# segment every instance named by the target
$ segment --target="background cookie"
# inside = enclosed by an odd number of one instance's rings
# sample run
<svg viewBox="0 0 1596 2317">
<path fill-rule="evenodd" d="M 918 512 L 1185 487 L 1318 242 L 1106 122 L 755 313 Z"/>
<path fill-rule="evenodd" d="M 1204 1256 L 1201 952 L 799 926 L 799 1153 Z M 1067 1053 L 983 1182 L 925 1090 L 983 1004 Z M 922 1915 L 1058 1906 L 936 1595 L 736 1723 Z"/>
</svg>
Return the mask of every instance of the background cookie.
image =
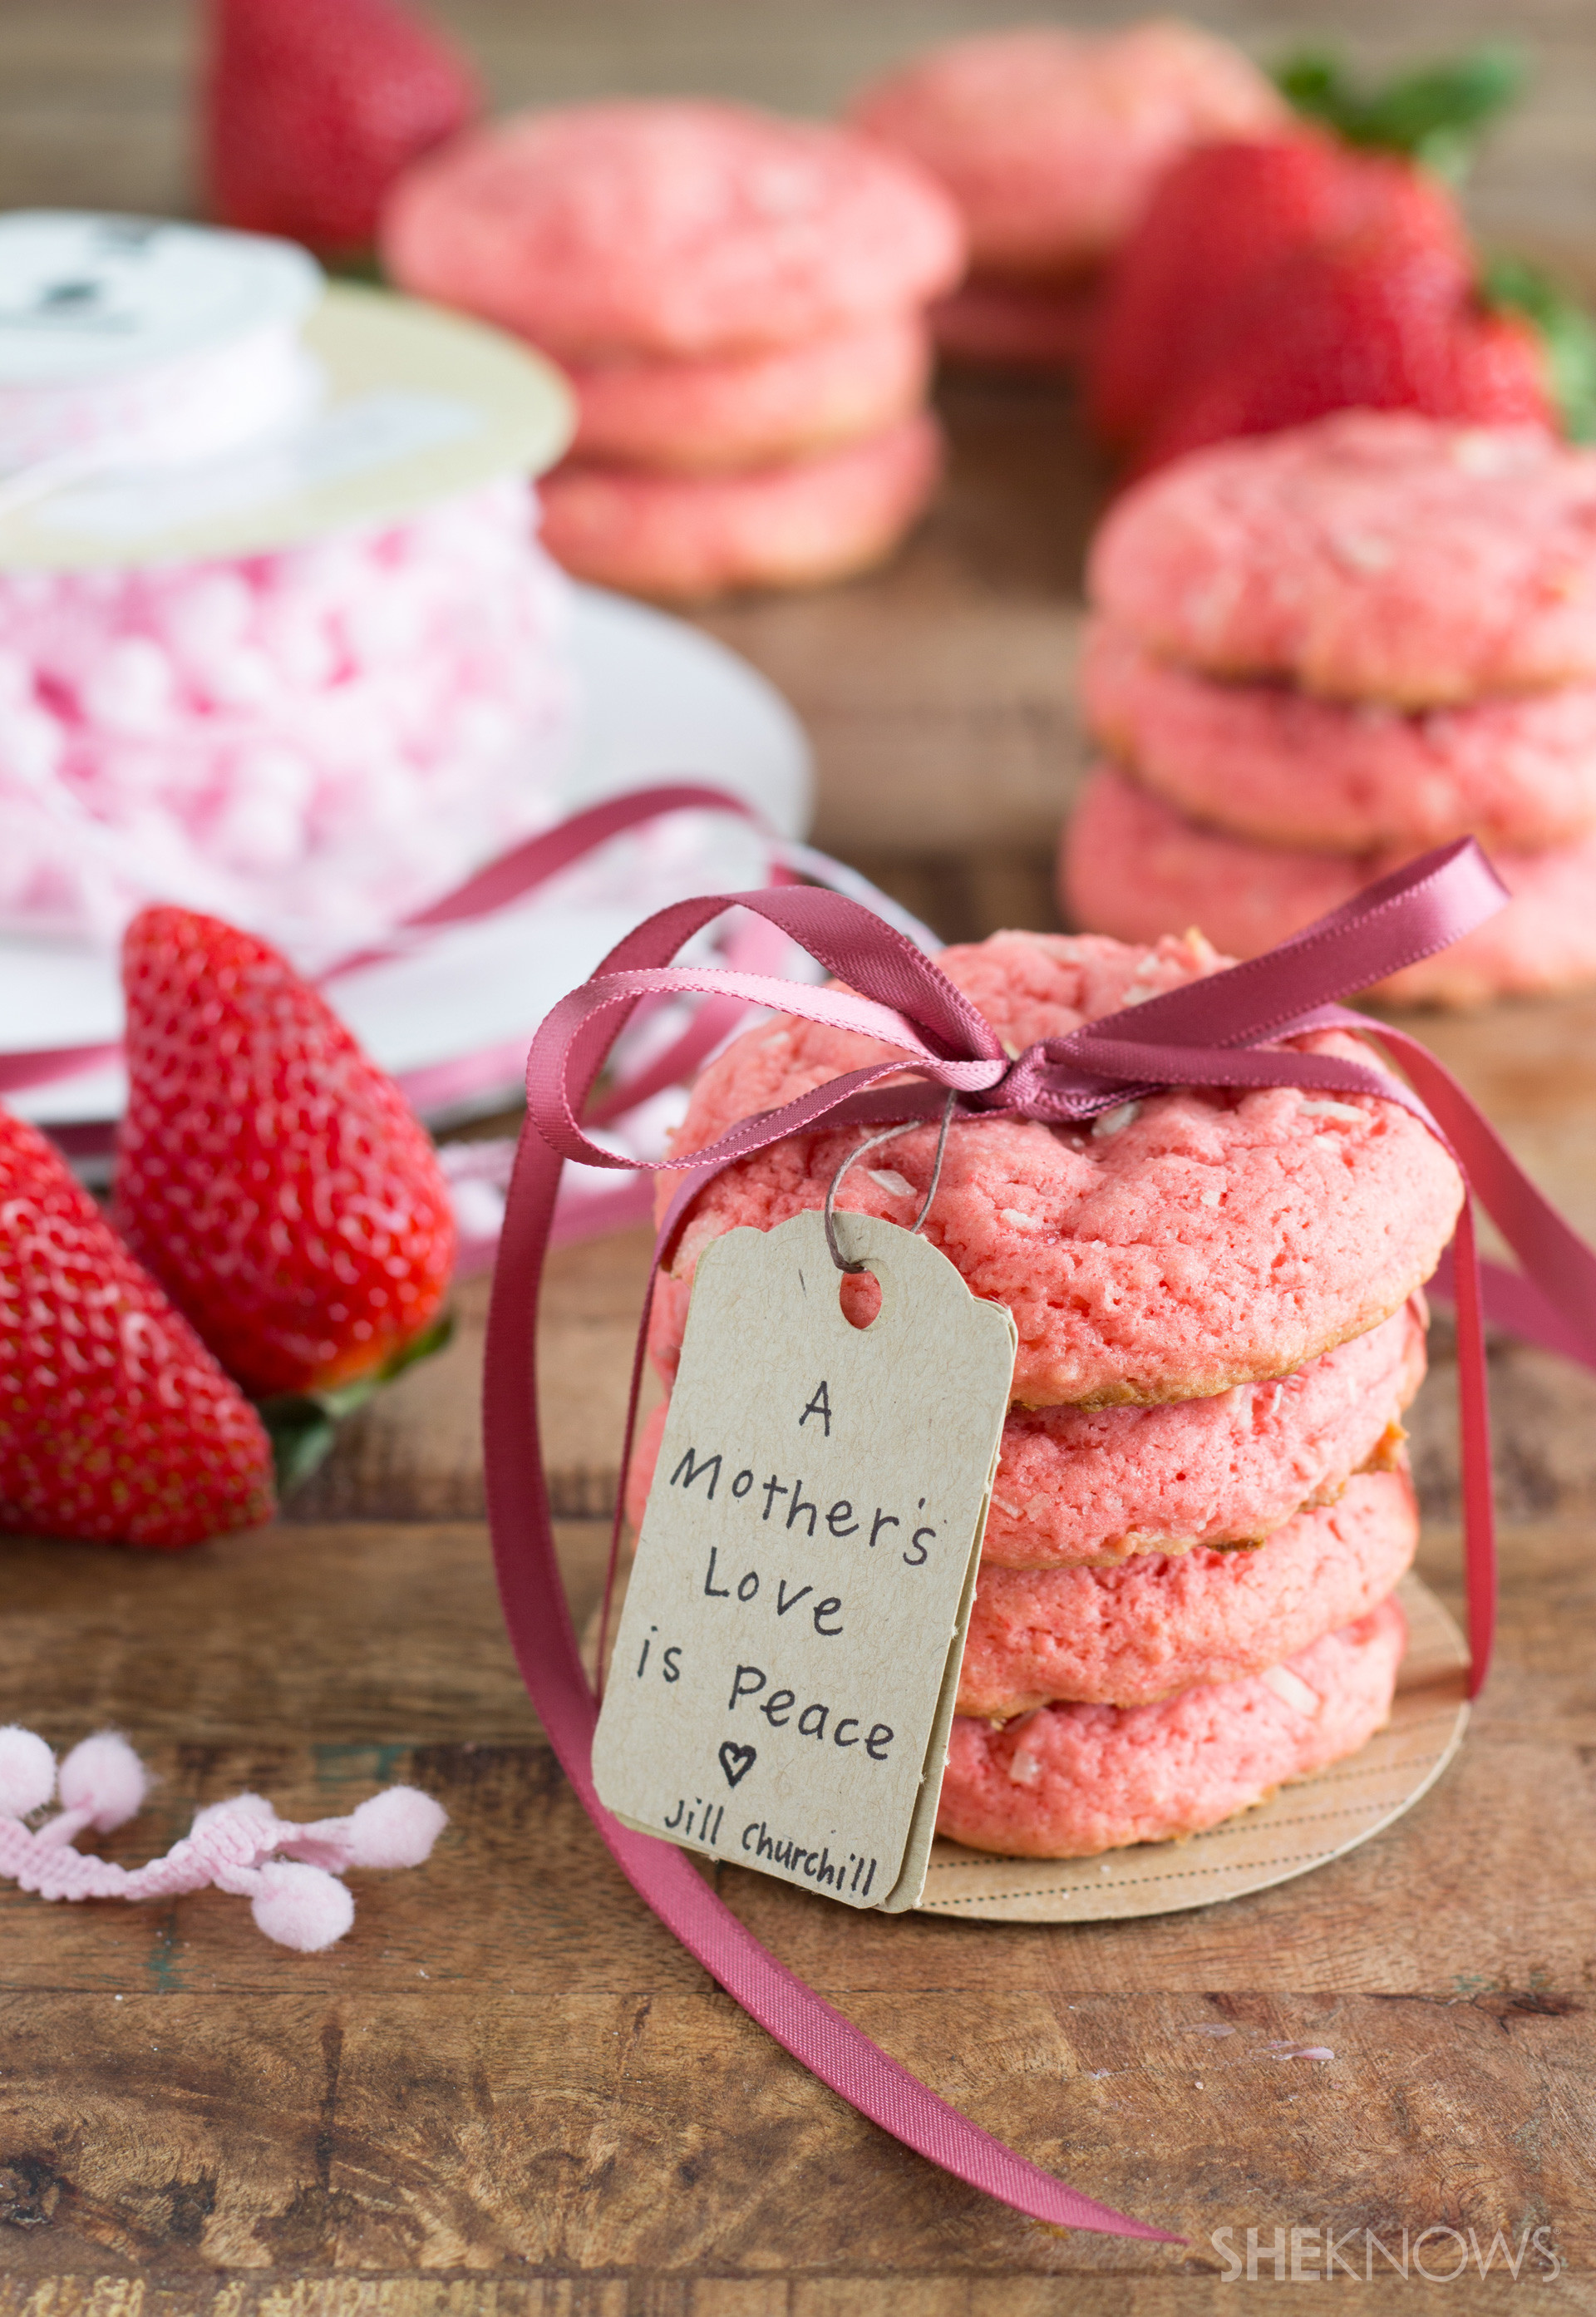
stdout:
<svg viewBox="0 0 1596 2317">
<path fill-rule="evenodd" d="M 934 419 L 923 414 L 878 436 L 815 458 L 730 475 L 672 475 L 571 463 L 542 480 L 542 544 L 568 571 L 586 580 L 667 600 L 701 601 L 730 589 L 815 584 L 865 569 L 888 554 L 928 504 L 941 470 L 941 442 Z"/>
<path fill-rule="evenodd" d="M 1143 1404 L 1204 1397 L 1262 1378 L 1283 1376 L 1387 1317 L 1431 1271 L 1455 1221 L 1461 1185 L 1440 1143 L 1406 1111 L 1372 1097 L 1327 1104 L 1287 1088 L 1230 1096 L 1186 1087 L 1107 1114 L 1082 1132 L 1000 1117 L 956 1124 L 926 1231 L 977 1293 L 1010 1306 L 1020 1331 L 1013 1397 L 1026 1406 Z M 1073 937 L 1008 934 L 941 953 L 939 962 L 1015 1050 L 1217 965 L 1207 945 L 1168 941 L 1145 950 Z M 762 1229 L 822 1203 L 827 1185 L 860 1137 L 854 1128 L 792 1137 L 727 1170 L 700 1195 L 655 1296 L 650 1344 L 664 1373 L 674 1368 L 692 1265 L 709 1239 L 741 1224 Z M 737 1040 L 700 1075 L 673 1149 L 700 1149 L 731 1123 L 891 1051 L 863 1038 L 795 1021 L 763 1024 Z M 930 1126 L 898 1136 L 878 1166 L 851 1170 L 837 1203 L 909 1224 L 925 1194 L 936 1137 Z M 1369 1051 L 1341 1033 L 1323 1034 L 1313 1047 L 1366 1060 Z"/>
<path fill-rule="evenodd" d="M 923 401 L 932 363 L 927 323 L 918 312 L 904 312 L 861 327 L 762 352 L 696 362 L 634 361 L 569 366 L 580 413 L 571 456 L 581 461 L 705 473 L 754 468 L 814 455 L 851 440 L 878 434 L 906 420 Z"/>
<path fill-rule="evenodd" d="M 1402 413 L 1349 412 L 1281 434 L 1235 441 L 1190 456 L 1131 488 L 1110 513 L 1091 552 L 1089 582 L 1095 604 L 1162 656 L 1220 675 L 1287 676 L 1312 693 L 1421 709 L 1596 677 L 1596 452 L 1571 449 L 1535 428 L 1468 428 Z"/>
<path fill-rule="evenodd" d="M 1405 1471 L 1355 1475 L 1335 1504 L 1299 1513 L 1254 1551 L 1214 1552 L 1202 1547 L 1178 1558 L 1143 1554 L 1121 1568 L 1020 1570 L 982 1568 L 959 1683 L 958 1710 L 964 1714 L 1006 1718 L 1057 1699 L 1130 1706 L 1155 1703 L 1193 1685 L 1231 1682 L 1297 1653 L 1323 1636 L 1368 1614 L 1392 1591 L 1412 1561 L 1418 1540 L 1418 1512 L 1410 1481 Z"/>
<path fill-rule="evenodd" d="M 1094 263 L 1123 239 L 1169 160 L 1190 145 L 1210 139 L 1264 133 L 1288 116 L 1272 85 L 1232 46 L 1181 22 L 1162 19 L 1119 32 L 1078 34 L 1040 26 L 983 35 L 939 47 L 860 92 L 849 110 L 854 126 L 921 163 L 949 189 L 967 221 L 975 265 L 999 273 L 1030 273 Z"/>
<path fill-rule="evenodd" d="M 1349 856 L 1263 845 L 1188 820 L 1114 770 L 1101 766 L 1092 774 L 1065 827 L 1060 854 L 1060 901 L 1068 916 L 1127 940 L 1149 940 L 1158 927 L 1199 921 L 1233 954 L 1250 955 L 1267 950 L 1401 864 L 1399 854 Z M 1467 1007 L 1506 995 L 1531 995 L 1581 988 L 1596 976 L 1596 834 L 1564 846 L 1523 854 L 1493 849 L 1491 858 L 1515 899 L 1499 913 L 1450 947 L 1376 985 L 1376 994 L 1394 1003 Z"/>
<path fill-rule="evenodd" d="M 914 307 L 952 286 L 964 265 L 962 227 L 947 195 L 913 164 L 844 130 L 709 101 L 658 100 L 593 103 L 521 115 L 461 137 L 405 174 L 384 212 L 380 244 L 386 268 L 401 287 L 492 319 L 557 353 L 584 361 L 634 353 L 692 359 L 769 346 L 870 323 L 883 312 Z"/>
<path fill-rule="evenodd" d="M 1376 703 L 1323 701 L 1281 683 L 1218 681 L 1155 655 L 1116 622 L 1098 618 L 1088 628 L 1078 676 L 1083 712 L 1095 736 L 1144 785 L 1190 817 L 1261 842 L 1353 854 L 1397 845 L 1415 853 L 1472 833 L 1487 845 L 1529 850 L 1569 842 L 1596 826 L 1596 684 L 1486 698 L 1460 707 L 1411 713 Z"/>
<path fill-rule="evenodd" d="M 1357 1624 L 1328 1635 L 1282 1665 L 1235 1683 L 1189 1690 L 1159 1704 L 1132 1708 L 1074 1704 L 1046 1706 L 1002 1728 L 966 1715 L 955 1717 L 938 1816 L 938 1831 L 954 1841 L 1010 1856 L 1068 1857 L 1199 1831 L 1261 1800 L 1282 1783 L 1305 1776 L 1357 1750 L 1386 1719 L 1405 1640 L 1405 1623 L 1395 1601 L 1387 1601 Z"/>
</svg>

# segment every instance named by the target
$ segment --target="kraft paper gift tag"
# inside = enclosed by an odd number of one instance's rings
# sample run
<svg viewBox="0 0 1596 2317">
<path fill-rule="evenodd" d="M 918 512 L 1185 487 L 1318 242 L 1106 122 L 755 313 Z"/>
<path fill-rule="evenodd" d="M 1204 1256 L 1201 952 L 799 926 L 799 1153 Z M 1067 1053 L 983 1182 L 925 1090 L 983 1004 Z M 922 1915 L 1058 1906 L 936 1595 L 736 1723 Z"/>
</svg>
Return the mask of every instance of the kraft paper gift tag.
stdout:
<svg viewBox="0 0 1596 2317">
<path fill-rule="evenodd" d="M 599 1797 L 630 1827 L 824 1892 L 854 1907 L 901 1911 L 916 1904 L 923 1885 L 987 1507 L 1012 1383 L 1017 1331 L 1006 1308 L 974 1297 L 953 1266 L 923 1239 L 879 1219 L 847 1212 L 837 1220 L 845 1255 L 864 1261 L 881 1284 L 881 1311 L 863 1330 L 845 1320 L 821 1214 L 811 1212 L 766 1232 L 737 1229 L 700 1256 L 680 1364 L 593 1745 Z"/>
</svg>

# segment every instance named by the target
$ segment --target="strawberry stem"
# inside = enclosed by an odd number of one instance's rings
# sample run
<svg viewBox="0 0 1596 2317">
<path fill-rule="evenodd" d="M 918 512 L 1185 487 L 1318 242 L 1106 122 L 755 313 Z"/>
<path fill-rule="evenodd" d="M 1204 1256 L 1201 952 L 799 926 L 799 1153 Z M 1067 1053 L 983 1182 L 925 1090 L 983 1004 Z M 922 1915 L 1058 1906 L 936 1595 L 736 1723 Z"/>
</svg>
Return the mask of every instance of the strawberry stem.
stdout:
<svg viewBox="0 0 1596 2317">
<path fill-rule="evenodd" d="M 331 1451 L 336 1437 L 336 1422 L 313 1395 L 277 1395 L 256 1405 L 272 1445 L 277 1494 L 280 1505 L 308 1481 Z"/>
<path fill-rule="evenodd" d="M 1349 144 L 1403 154 L 1451 183 L 1464 175 L 1483 125 L 1519 94 L 1524 79 L 1524 62 L 1516 49 L 1490 44 L 1452 59 L 1417 68 L 1373 89 L 1357 86 L 1337 58 L 1324 52 L 1304 52 L 1286 60 L 1275 72 L 1277 83 L 1298 113 L 1332 130 Z"/>
<path fill-rule="evenodd" d="M 1486 305 L 1520 314 L 1533 325 L 1543 344 L 1547 384 L 1567 438 L 1576 443 L 1596 441 L 1596 323 L 1590 312 L 1559 284 L 1520 258 L 1502 254 L 1486 261 L 1479 286 Z"/>
<path fill-rule="evenodd" d="M 320 1391 L 272 1395 L 255 1405 L 272 1444 L 278 1498 L 281 1502 L 310 1478 L 334 1447 L 339 1425 L 409 1367 L 443 1349 L 454 1334 L 453 1313 L 446 1311 L 424 1331 L 389 1356 L 380 1367 L 348 1383 Z"/>
</svg>

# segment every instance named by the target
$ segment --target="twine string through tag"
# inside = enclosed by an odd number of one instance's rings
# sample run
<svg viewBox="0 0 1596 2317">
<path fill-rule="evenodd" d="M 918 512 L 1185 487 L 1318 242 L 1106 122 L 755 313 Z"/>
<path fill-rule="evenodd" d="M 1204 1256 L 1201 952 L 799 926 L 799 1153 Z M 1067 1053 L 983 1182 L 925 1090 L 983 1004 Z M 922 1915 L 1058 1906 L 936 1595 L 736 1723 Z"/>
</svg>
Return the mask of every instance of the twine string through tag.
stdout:
<svg viewBox="0 0 1596 2317">
<path fill-rule="evenodd" d="M 845 1158 L 828 1185 L 824 1209 L 825 1237 L 833 1261 L 839 1272 L 854 1275 L 868 1269 L 866 1262 L 846 1258 L 841 1251 L 835 1232 L 834 1201 L 842 1182 L 851 1167 L 876 1147 L 915 1128 L 923 1122 L 910 1121 L 869 1136 Z M 910 1228 L 911 1235 L 918 1235 L 926 1222 L 939 1186 L 949 1133 L 956 1105 L 956 1094 L 950 1089 L 944 1105 L 929 1188 L 916 1220 Z"/>
</svg>

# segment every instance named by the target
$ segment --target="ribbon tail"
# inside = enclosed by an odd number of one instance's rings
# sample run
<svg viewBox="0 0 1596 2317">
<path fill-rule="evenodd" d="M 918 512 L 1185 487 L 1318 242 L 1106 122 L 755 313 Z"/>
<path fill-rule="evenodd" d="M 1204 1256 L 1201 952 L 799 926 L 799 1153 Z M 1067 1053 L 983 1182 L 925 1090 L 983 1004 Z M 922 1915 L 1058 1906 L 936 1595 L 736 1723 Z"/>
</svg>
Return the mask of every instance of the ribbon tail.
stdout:
<svg viewBox="0 0 1596 2317">
<path fill-rule="evenodd" d="M 1592 1369 L 1596 1369 L 1596 1351 L 1571 1327 L 1532 1281 L 1523 1274 L 1483 1257 L 1479 1263 L 1486 1325 Z M 1426 1290 L 1437 1301 L 1450 1302 L 1454 1300 L 1454 1266 L 1450 1249 L 1447 1250 Z"/>
<path fill-rule="evenodd" d="M 1482 1204 L 1520 1259 L 1530 1288 L 1551 1307 L 1563 1325 L 1563 1339 L 1554 1346 L 1596 1366 L 1596 1254 L 1565 1222 L 1512 1157 L 1498 1134 L 1449 1069 L 1422 1044 L 1390 1024 L 1369 1023 L 1365 1033 L 1393 1051 L 1453 1146 Z M 1487 1272 L 1499 1279 L 1510 1276 L 1493 1265 Z"/>
<path fill-rule="evenodd" d="M 561 1764 L 602 1838 L 635 1890 L 721 1986 L 785 2049 L 854 2108 L 955 2177 L 1031 2218 L 1051 2224 L 1164 2243 L 1181 2241 L 1101 2204 L 1022 2158 L 941 2098 L 767 1951 L 714 1893 L 676 1847 L 627 1830 L 602 1806 L 592 1782 L 591 1755 L 597 1709 L 583 1669 L 557 1561 L 537 1424 L 535 1339 L 538 1289 L 559 1175 L 559 1162 L 530 1124 L 523 1128 L 495 1271 L 487 1337 L 484 1416 L 490 1528 L 506 1622 L 525 1684 Z"/>
<path fill-rule="evenodd" d="M 690 1023 L 669 1046 L 601 1099 L 590 1099 L 582 1120 L 584 1127 L 604 1126 L 662 1091 L 689 1083 L 703 1061 L 754 1012 L 745 1000 L 727 996 L 710 995 L 701 997 Z M 720 953 L 731 968 L 771 975 L 780 973 L 786 958 L 787 938 L 764 920 L 735 911 Z M 775 865 L 771 881 L 786 881 L 779 864 Z M 635 1030 L 649 1001 L 631 1019 Z"/>
<path fill-rule="evenodd" d="M 1495 1566 L 1486 1364 L 1483 1329 L 1488 1283 L 1481 1281 L 1471 1199 L 1477 1196 L 1524 1266 L 1524 1279 L 1490 1266 L 1488 1286 L 1499 1299 L 1504 1288 L 1512 1292 L 1519 1319 L 1536 1320 L 1541 1305 L 1548 1306 L 1556 1326 L 1540 1338 L 1596 1367 L 1596 1255 L 1564 1221 L 1510 1154 L 1498 1134 L 1449 1071 L 1422 1043 L 1383 1023 L 1368 1033 L 1398 1059 L 1455 1150 L 1471 1188 L 1458 1223 L 1450 1279 L 1458 1321 L 1466 1563 L 1472 1661 L 1470 1695 L 1477 1695 L 1488 1663 L 1494 1618 Z"/>
<path fill-rule="evenodd" d="M 1480 1694 L 1488 1673 L 1493 1643 L 1497 1585 L 1494 1503 L 1482 1290 L 1471 1196 L 1466 1196 L 1456 1233 L 1453 1271 L 1458 1346 L 1466 1591 L 1470 1659 L 1468 1695 L 1471 1700 Z"/>
</svg>

